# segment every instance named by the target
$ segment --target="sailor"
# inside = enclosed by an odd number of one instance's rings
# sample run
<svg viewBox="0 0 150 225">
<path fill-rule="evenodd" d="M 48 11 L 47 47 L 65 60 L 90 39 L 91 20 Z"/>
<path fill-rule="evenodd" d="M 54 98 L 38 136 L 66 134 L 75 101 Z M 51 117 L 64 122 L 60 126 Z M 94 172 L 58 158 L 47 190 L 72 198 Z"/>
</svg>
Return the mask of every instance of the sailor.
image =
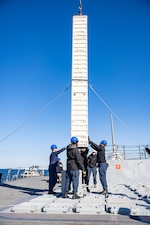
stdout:
<svg viewBox="0 0 150 225">
<path fill-rule="evenodd" d="M 92 153 L 88 156 L 87 165 L 87 185 L 89 185 L 91 173 L 92 173 L 93 177 L 93 180 L 94 188 L 96 188 L 97 180 L 96 176 L 97 174 L 97 154 L 96 150 L 93 149 Z M 90 192 L 89 186 L 88 188 L 87 186 L 87 191 Z"/>
<path fill-rule="evenodd" d="M 97 160 L 99 171 L 99 176 L 101 184 L 102 184 L 103 189 L 104 190 L 100 193 L 106 195 L 108 194 L 108 189 L 106 177 L 106 172 L 108 167 L 108 163 L 106 163 L 105 152 L 105 146 L 107 145 L 107 141 L 106 140 L 102 140 L 99 145 L 95 144 L 94 142 L 90 140 L 90 137 L 89 140 L 89 144 L 93 149 L 97 151 Z"/>
<path fill-rule="evenodd" d="M 57 174 L 56 169 L 58 161 L 58 154 L 59 154 L 65 150 L 66 149 L 65 147 L 59 150 L 57 150 L 57 146 L 54 144 L 52 145 L 50 146 L 52 147 L 50 147 L 52 151 L 50 155 L 49 164 L 49 190 L 48 194 L 54 194 L 55 192 L 54 193 L 53 189 L 57 182 Z"/>
<path fill-rule="evenodd" d="M 70 188 L 70 184 L 72 183 L 73 191 L 73 195 L 72 199 L 78 199 L 81 197 L 76 193 L 78 192 L 79 178 L 79 170 L 82 170 L 84 175 L 86 175 L 86 173 L 82 160 L 80 152 L 78 146 L 78 138 L 74 136 L 71 139 L 71 145 L 70 143 L 67 147 L 67 166 L 66 177 L 65 192 L 65 196 L 63 197 L 67 198 L 68 197 L 67 193 L 68 194 Z"/>
</svg>

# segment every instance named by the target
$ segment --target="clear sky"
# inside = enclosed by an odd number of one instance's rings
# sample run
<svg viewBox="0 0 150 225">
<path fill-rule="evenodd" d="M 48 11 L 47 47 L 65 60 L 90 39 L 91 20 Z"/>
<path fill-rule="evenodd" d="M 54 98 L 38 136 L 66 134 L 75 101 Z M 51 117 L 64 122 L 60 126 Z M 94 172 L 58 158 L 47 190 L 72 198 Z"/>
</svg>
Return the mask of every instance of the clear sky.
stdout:
<svg viewBox="0 0 150 225">
<path fill-rule="evenodd" d="M 71 95 L 71 89 L 65 90 L 71 84 L 72 30 L 72 16 L 78 14 L 78 10 L 79 0 L 0 0 L 0 7 L 0 123 L 0 168 L 17 167 L 27 167 L 35 164 L 40 166 L 47 167 L 49 162 L 50 144 L 56 144 L 59 149 L 69 144 L 70 140 Z M 138 145 L 139 144 L 146 145 L 150 144 L 150 96 L 149 92 L 150 88 L 150 1 L 146 0 L 82 0 L 83 8 L 83 14 L 88 16 L 88 58 L 89 82 L 98 94 L 129 129 L 125 128 L 115 116 L 113 118 L 115 133 L 116 144 Z M 89 87 L 89 137 L 98 144 L 101 139 L 106 139 L 111 146 L 111 140 L 110 111 Z M 65 152 L 59 156 L 65 161 Z"/>
</svg>

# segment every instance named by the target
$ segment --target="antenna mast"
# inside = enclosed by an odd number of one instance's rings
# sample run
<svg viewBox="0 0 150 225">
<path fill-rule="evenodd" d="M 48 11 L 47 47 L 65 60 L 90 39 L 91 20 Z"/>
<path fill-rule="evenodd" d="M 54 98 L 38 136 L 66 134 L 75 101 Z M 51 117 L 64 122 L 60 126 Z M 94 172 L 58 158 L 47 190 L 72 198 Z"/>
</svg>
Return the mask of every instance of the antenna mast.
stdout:
<svg viewBox="0 0 150 225">
<path fill-rule="evenodd" d="M 82 15 L 82 0 L 78 0 L 80 1 L 79 8 L 79 15 Z"/>
</svg>

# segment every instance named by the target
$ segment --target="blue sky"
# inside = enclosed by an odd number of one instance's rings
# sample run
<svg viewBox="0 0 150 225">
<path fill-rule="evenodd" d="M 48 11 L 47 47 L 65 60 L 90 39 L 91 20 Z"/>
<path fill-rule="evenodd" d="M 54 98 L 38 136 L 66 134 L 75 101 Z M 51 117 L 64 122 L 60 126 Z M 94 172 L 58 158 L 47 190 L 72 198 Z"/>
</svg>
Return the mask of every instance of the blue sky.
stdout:
<svg viewBox="0 0 150 225">
<path fill-rule="evenodd" d="M 45 0 L 0 0 L 0 103 L 1 107 L 0 114 L 0 151 L 1 153 L 0 168 L 17 167 L 27 167 L 36 164 L 47 168 L 48 164 L 50 151 L 49 146 L 55 143 L 59 149 L 69 144 L 70 140 L 70 133 L 71 99 L 70 97 L 71 89 L 64 91 L 71 83 L 71 74 L 72 16 L 78 14 L 79 0 L 59 0 L 55 1 Z M 150 1 L 146 0 L 104 0 L 83 0 L 83 14 L 88 15 L 88 56 L 89 82 L 99 95 L 123 122 L 130 129 L 128 130 L 114 117 L 115 140 L 117 144 L 137 145 L 139 144 L 146 145 L 150 144 L 149 136 L 150 118 L 150 96 L 149 92 L 150 78 Z M 106 139 L 111 146 L 110 112 L 89 87 L 89 135 L 93 141 L 99 143 L 101 139 Z M 65 152 L 59 155 L 65 163 Z M 59 94 L 59 98 L 55 99 Z"/>
</svg>

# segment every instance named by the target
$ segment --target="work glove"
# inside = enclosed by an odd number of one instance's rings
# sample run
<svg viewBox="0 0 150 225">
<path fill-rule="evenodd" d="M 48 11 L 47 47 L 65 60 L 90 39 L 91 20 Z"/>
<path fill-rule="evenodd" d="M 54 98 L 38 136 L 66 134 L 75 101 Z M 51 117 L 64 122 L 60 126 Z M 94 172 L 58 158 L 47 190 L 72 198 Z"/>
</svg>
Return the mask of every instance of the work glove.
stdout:
<svg viewBox="0 0 150 225">
<path fill-rule="evenodd" d="M 86 177 L 86 171 L 84 169 L 82 172 L 83 177 Z"/>
</svg>

